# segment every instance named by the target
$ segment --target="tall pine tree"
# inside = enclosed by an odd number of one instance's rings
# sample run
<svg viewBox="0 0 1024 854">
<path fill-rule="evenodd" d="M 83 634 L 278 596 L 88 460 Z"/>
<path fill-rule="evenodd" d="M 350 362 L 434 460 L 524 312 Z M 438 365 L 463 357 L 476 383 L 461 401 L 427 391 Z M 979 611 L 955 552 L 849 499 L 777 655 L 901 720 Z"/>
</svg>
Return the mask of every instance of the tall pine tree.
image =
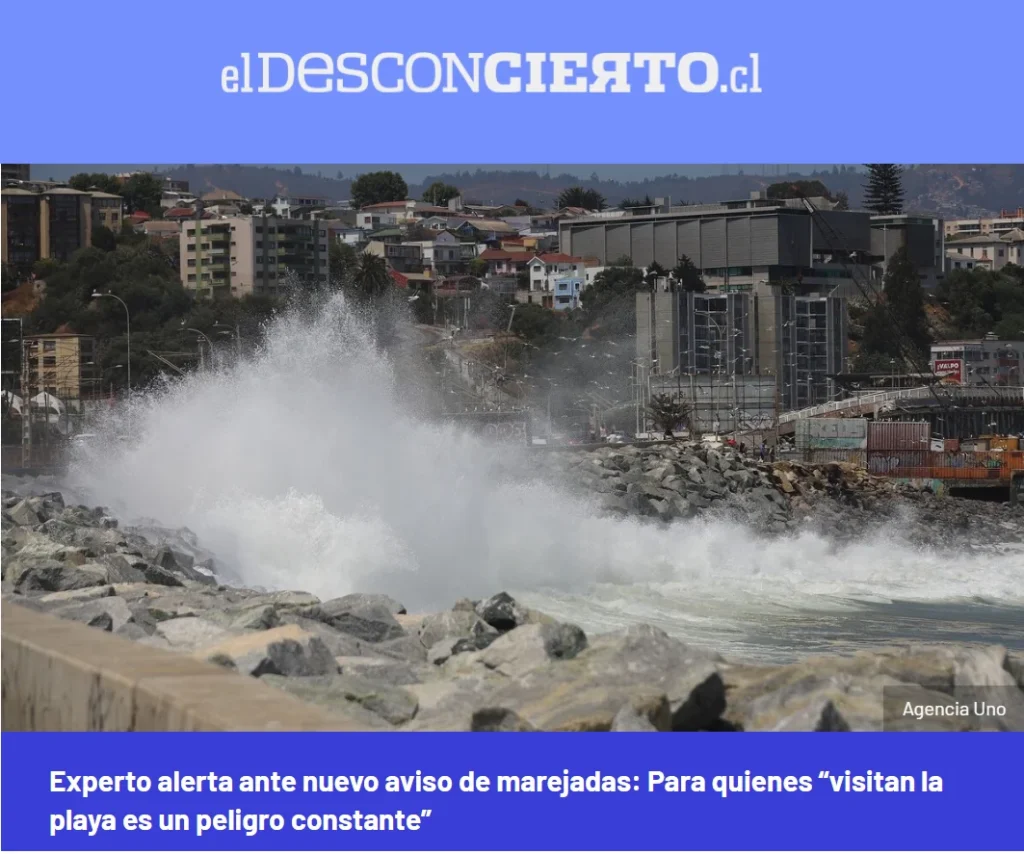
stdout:
<svg viewBox="0 0 1024 854">
<path fill-rule="evenodd" d="M 867 164 L 868 174 L 868 179 L 864 189 L 864 207 L 875 213 L 889 215 L 903 213 L 904 198 L 902 183 L 902 167 L 896 164 Z"/>
<path fill-rule="evenodd" d="M 924 294 L 919 275 L 905 247 L 901 247 L 890 259 L 886 271 L 882 301 L 873 306 L 865 319 L 865 329 L 861 347 L 865 355 L 883 355 L 896 358 L 904 356 L 921 358 L 928 350 L 931 340 L 925 308 Z"/>
</svg>

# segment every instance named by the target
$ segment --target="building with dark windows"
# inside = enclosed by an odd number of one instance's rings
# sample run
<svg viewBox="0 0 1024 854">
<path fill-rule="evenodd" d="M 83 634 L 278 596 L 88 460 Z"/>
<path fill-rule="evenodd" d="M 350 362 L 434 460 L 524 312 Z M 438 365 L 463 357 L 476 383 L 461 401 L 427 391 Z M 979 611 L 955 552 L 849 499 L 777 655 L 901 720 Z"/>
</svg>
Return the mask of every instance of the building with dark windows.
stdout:
<svg viewBox="0 0 1024 854">
<path fill-rule="evenodd" d="M 800 200 L 768 200 L 754 193 L 751 199 L 707 205 L 665 206 L 562 220 L 559 226 L 561 252 L 595 259 L 602 267 L 627 256 L 636 267 L 645 268 L 655 262 L 670 270 L 684 254 L 698 267 L 708 287 L 717 291 L 750 291 L 758 286 L 795 283 L 805 290 L 823 290 L 850 297 L 858 291 L 854 275 L 866 280 L 870 272 L 872 243 L 871 215 L 866 212 L 831 210 L 828 201 L 816 200 L 814 216 Z"/>
<path fill-rule="evenodd" d="M 92 245 L 92 193 L 76 191 L 68 187 L 52 186 L 38 193 L 15 185 L 0 190 L 2 201 L 2 260 L 20 272 L 28 271 L 36 261 L 43 259 L 67 261 L 76 250 Z"/>
<path fill-rule="evenodd" d="M 685 387 L 687 377 L 707 383 L 747 388 L 744 378 L 760 377 L 755 394 L 762 398 L 765 381 L 776 387 L 779 410 L 798 409 L 832 400 L 840 391 L 833 378 L 844 370 L 848 346 L 846 298 L 819 293 L 801 294 L 786 293 L 780 288 L 764 288 L 752 293 L 694 293 L 661 289 L 637 294 L 637 361 L 652 378 L 679 377 Z"/>
</svg>

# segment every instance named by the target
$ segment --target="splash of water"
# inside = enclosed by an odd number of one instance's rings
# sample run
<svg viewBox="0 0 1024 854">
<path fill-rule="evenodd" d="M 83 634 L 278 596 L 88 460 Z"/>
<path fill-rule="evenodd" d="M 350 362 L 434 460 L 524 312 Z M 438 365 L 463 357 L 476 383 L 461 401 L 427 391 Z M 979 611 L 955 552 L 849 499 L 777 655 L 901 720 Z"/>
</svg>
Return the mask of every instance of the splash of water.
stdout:
<svg viewBox="0 0 1024 854">
<path fill-rule="evenodd" d="M 390 592 L 413 609 L 443 607 L 459 597 L 486 595 L 500 589 L 534 592 L 555 589 L 576 597 L 593 592 L 606 612 L 637 619 L 685 602 L 693 614 L 811 605 L 822 609 L 842 600 L 985 598 L 1020 602 L 1019 567 L 999 557 L 940 554 L 905 545 L 883 533 L 844 548 L 812 534 L 766 541 L 730 522 L 692 521 L 665 527 L 599 517 L 586 500 L 543 484 L 504 479 L 497 468 L 504 452 L 418 415 L 390 363 L 376 347 L 369 329 L 338 295 L 313 316 L 289 315 L 275 320 L 263 349 L 250 360 L 215 373 L 192 375 L 149 394 L 132 415 L 133 442 L 127 449 L 112 442 L 77 465 L 77 475 L 96 502 L 112 507 L 124 519 L 141 516 L 191 528 L 238 580 L 252 586 L 303 589 L 327 598 L 355 591 Z"/>
</svg>

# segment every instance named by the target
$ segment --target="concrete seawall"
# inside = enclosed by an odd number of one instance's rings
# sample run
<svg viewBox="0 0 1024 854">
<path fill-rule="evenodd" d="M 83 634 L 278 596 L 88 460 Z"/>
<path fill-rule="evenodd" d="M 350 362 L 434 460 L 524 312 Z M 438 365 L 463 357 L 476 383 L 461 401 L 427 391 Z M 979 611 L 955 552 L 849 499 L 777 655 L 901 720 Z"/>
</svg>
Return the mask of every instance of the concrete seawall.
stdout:
<svg viewBox="0 0 1024 854">
<path fill-rule="evenodd" d="M 262 682 L 186 656 L 142 645 L 87 626 L 3 602 L 0 623 L 2 634 L 2 723 L 4 731 L 356 731 L 362 729 L 354 721 L 300 701 Z"/>
</svg>

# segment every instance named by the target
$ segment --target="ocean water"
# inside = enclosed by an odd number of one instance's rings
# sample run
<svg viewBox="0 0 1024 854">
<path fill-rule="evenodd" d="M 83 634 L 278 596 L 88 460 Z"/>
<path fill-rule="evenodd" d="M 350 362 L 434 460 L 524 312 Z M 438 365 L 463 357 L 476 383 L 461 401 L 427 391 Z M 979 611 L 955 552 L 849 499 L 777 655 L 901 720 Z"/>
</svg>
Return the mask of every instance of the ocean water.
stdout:
<svg viewBox="0 0 1024 854">
<path fill-rule="evenodd" d="M 991 642 L 1024 648 L 1024 553 L 1013 543 L 991 550 L 926 550 L 901 541 L 899 529 L 865 531 L 862 540 L 841 546 L 811 532 L 769 541 L 738 524 L 706 519 L 665 526 L 601 517 L 586 498 L 546 483 L 507 478 L 509 456 L 529 452 L 495 447 L 427 419 L 407 378 L 376 346 L 369 325 L 337 295 L 313 313 L 282 316 L 269 328 L 265 348 L 243 363 L 173 381 L 133 400 L 128 441 L 113 438 L 129 429 L 126 411 L 112 411 L 100 431 L 105 438 L 80 452 L 61 487 L 74 499 L 107 506 L 126 524 L 148 518 L 168 527 L 188 526 L 215 555 L 226 582 L 268 588 L 304 589 L 325 598 L 358 591 L 391 593 L 414 612 L 450 606 L 457 599 L 508 590 L 532 605 L 595 632 L 644 621 L 737 658 L 778 660 L 906 640 Z"/>
</svg>

